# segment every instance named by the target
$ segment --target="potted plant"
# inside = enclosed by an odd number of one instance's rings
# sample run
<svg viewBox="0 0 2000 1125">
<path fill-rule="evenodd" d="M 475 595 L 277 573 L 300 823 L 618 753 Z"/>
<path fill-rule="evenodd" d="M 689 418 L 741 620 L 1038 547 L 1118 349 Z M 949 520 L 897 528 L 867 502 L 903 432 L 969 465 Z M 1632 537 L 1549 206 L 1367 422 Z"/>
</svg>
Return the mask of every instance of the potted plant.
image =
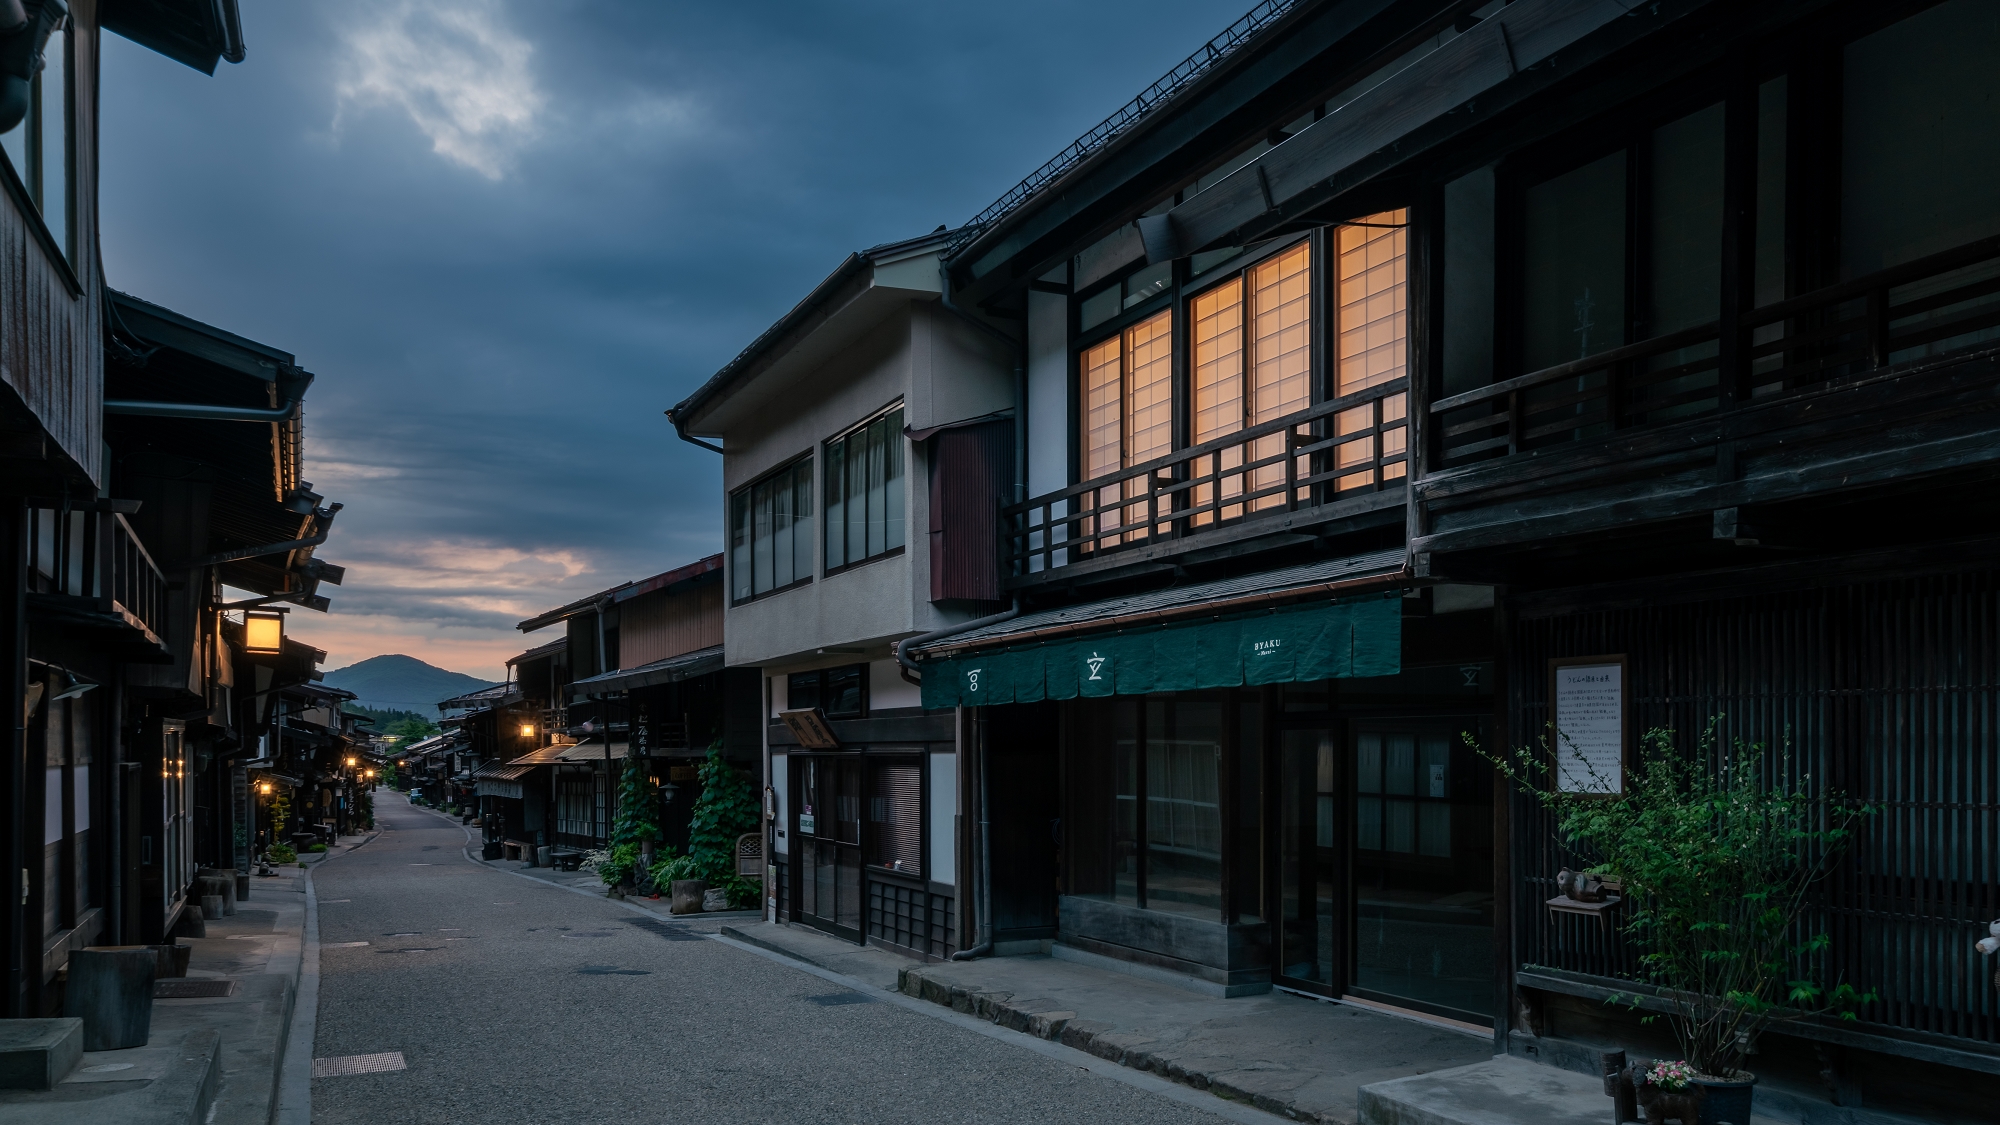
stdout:
<svg viewBox="0 0 2000 1125">
<path fill-rule="evenodd" d="M 636 844 L 618 844 L 608 849 L 589 853 L 580 866 L 592 868 L 607 886 L 609 893 L 616 897 L 623 897 L 628 893 L 636 875 L 639 862 L 639 850 Z"/>
<path fill-rule="evenodd" d="M 1874 810 L 1823 788 L 1786 753 L 1772 755 L 1761 745 L 1719 742 L 1714 719 L 1691 754 L 1677 750 L 1673 731 L 1655 729 L 1644 734 L 1639 761 L 1622 793 L 1557 792 L 1550 749 L 1485 756 L 1553 815 L 1560 841 L 1621 884 L 1630 909 L 1620 927 L 1639 952 L 1639 965 L 1653 989 L 1649 996 L 1616 996 L 1614 1000 L 1663 1012 L 1693 1073 L 1687 1080 L 1701 1091 L 1702 1121 L 1748 1122 L 1754 1077 L 1744 1066 L 1760 1034 L 1771 1022 L 1825 1012 L 1853 1021 L 1856 1007 L 1875 998 L 1842 981 L 1829 989 L 1822 981 L 1829 938 L 1812 928 L 1810 892 L 1851 842 L 1858 823 Z"/>
<path fill-rule="evenodd" d="M 650 871 L 654 887 L 667 889 L 671 895 L 670 912 L 676 914 L 692 913 L 701 911 L 707 885 L 701 876 L 698 864 L 692 856 L 677 855 L 669 848 L 663 850 L 661 857 Z"/>
</svg>

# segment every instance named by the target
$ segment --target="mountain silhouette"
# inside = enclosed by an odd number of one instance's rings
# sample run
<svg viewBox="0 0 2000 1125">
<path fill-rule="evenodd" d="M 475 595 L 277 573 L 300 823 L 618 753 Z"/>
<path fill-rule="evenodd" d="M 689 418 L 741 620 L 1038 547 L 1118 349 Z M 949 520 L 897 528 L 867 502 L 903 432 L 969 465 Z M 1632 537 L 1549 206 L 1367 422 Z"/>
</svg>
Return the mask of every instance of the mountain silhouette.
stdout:
<svg viewBox="0 0 2000 1125">
<path fill-rule="evenodd" d="M 357 704 L 378 710 L 393 709 L 431 713 L 439 701 L 491 686 L 493 682 L 440 668 L 408 655 L 391 654 L 372 657 L 348 666 L 326 672 L 323 683 L 357 693 Z"/>
</svg>

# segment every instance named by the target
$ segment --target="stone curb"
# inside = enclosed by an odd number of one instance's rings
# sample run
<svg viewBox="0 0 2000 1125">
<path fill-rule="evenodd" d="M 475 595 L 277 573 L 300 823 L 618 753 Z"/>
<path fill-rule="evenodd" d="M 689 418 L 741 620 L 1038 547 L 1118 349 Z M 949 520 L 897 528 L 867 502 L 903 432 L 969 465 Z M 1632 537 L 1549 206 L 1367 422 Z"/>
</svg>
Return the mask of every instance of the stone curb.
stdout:
<svg viewBox="0 0 2000 1125">
<path fill-rule="evenodd" d="M 1242 1060 L 1206 1056 L 1182 1057 L 1173 1051 L 1174 1044 L 1098 1021 L 1079 1018 L 1078 1013 L 1046 998 L 1017 999 L 1009 992 L 969 988 L 936 978 L 927 967 L 917 966 L 899 970 L 897 990 L 904 995 L 944 1006 L 993 1024 L 1079 1050 L 1109 1061 L 1293 1120 L 1354 1125 L 1356 1117 L 1327 1110 L 1310 1110 L 1299 1105 L 1288 1095 L 1311 1080 L 1315 1075 L 1285 1067 L 1244 1068 Z"/>
</svg>

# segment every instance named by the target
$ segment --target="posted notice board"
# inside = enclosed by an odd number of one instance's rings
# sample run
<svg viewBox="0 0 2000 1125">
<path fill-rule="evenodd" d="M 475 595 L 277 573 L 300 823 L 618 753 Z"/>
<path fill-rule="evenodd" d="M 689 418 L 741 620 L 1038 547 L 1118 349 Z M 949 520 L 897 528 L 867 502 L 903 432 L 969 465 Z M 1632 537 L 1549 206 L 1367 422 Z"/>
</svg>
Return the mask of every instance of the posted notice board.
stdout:
<svg viewBox="0 0 2000 1125">
<path fill-rule="evenodd" d="M 1558 791 L 1614 795 L 1623 793 L 1628 725 L 1625 658 L 1621 655 L 1551 660 L 1554 772 Z"/>
</svg>

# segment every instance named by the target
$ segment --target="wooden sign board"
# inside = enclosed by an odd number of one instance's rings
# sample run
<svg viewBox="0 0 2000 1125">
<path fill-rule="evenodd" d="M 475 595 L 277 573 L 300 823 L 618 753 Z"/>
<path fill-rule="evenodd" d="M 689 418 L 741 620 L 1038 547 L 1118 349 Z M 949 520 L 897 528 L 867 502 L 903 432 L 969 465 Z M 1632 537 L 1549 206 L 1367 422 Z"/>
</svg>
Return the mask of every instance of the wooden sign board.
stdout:
<svg viewBox="0 0 2000 1125">
<path fill-rule="evenodd" d="M 1557 791 L 1613 796 L 1624 793 L 1629 724 L 1625 656 L 1619 655 L 1550 660 L 1553 765 Z"/>
<path fill-rule="evenodd" d="M 838 749 L 839 743 L 823 713 L 817 707 L 782 711 L 780 717 L 803 747 L 808 749 L 825 750 Z"/>
</svg>

